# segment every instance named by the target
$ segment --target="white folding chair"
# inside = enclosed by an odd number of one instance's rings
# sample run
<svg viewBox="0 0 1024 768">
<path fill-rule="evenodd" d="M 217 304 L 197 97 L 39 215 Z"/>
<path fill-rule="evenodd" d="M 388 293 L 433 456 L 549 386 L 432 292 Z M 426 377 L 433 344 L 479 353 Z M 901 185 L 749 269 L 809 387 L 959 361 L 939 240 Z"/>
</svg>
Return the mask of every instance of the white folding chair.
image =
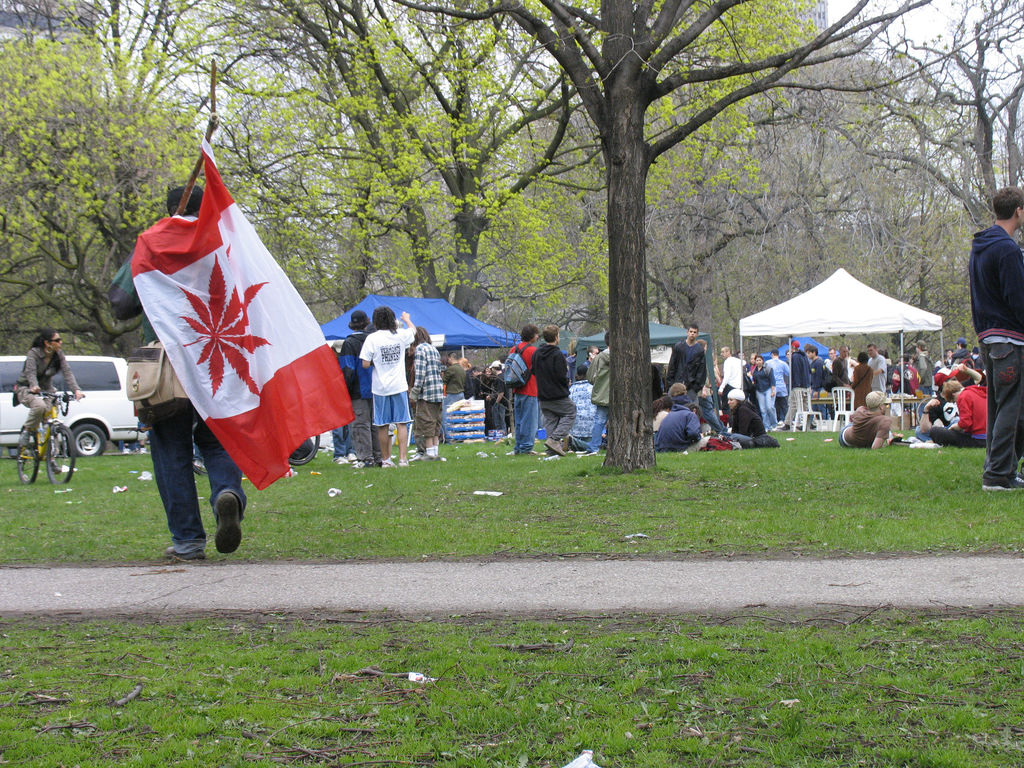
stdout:
<svg viewBox="0 0 1024 768">
<path fill-rule="evenodd" d="M 834 418 L 833 427 L 836 432 L 840 431 L 848 425 L 853 411 L 853 404 L 854 392 L 852 388 L 846 387 L 835 387 L 832 391 Z"/>
<path fill-rule="evenodd" d="M 822 426 L 822 419 L 820 413 L 812 409 L 811 402 L 811 393 L 810 389 L 805 389 L 799 393 L 799 401 L 797 405 L 797 411 L 794 424 L 794 429 L 800 429 L 807 432 L 809 420 L 815 420 L 818 426 Z"/>
</svg>

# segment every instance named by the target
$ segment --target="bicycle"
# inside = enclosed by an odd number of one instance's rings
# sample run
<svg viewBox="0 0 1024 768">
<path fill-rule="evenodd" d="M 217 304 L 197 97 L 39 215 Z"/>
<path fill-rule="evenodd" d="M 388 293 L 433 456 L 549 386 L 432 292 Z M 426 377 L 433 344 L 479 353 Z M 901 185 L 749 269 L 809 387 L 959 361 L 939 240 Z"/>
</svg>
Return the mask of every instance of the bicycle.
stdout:
<svg viewBox="0 0 1024 768">
<path fill-rule="evenodd" d="M 44 392 L 39 395 L 49 403 L 49 408 L 44 420 L 31 437 L 29 445 L 18 449 L 17 464 L 18 476 L 22 483 L 28 484 L 34 482 L 37 476 L 40 463 L 45 461 L 49 481 L 53 484 L 68 483 L 73 475 L 76 456 L 73 436 L 70 429 L 60 421 L 59 417 L 67 415 L 70 401 L 75 398 L 71 392 Z"/>
</svg>

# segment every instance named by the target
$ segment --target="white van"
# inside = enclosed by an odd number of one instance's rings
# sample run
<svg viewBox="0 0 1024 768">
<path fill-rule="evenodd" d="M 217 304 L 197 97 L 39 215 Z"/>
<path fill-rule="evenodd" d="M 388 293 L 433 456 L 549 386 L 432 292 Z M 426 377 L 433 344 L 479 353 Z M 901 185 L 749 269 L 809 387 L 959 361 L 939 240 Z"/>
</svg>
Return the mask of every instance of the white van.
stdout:
<svg viewBox="0 0 1024 768">
<path fill-rule="evenodd" d="M 61 420 L 72 429 L 75 439 L 75 446 L 79 456 L 94 456 L 104 452 L 107 441 L 136 440 L 138 436 L 137 421 L 133 403 L 127 399 L 125 384 L 127 364 L 124 358 L 68 355 L 67 360 L 79 386 L 86 396 L 81 401 L 71 401 L 67 416 Z M 25 356 L 0 356 L 0 446 L 16 447 L 21 428 L 28 414 L 27 407 L 12 404 L 12 393 L 25 361 Z M 63 377 L 59 372 L 51 381 L 58 391 L 65 389 Z"/>
</svg>

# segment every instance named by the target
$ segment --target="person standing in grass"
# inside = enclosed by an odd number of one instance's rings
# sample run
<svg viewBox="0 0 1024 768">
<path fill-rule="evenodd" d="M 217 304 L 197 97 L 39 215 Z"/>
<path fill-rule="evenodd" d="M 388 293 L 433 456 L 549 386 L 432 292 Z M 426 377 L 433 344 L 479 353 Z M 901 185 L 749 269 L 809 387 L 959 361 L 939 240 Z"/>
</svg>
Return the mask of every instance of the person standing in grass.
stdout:
<svg viewBox="0 0 1024 768">
<path fill-rule="evenodd" d="M 604 334 L 605 349 L 595 356 L 586 374 L 586 378 L 593 386 L 590 397 L 595 410 L 595 415 L 592 423 L 590 439 L 586 449 L 588 455 L 595 455 L 600 450 L 608 420 L 610 399 L 610 349 L 608 345 L 608 333 Z"/>
<path fill-rule="evenodd" d="M 374 310 L 372 321 L 377 330 L 367 337 L 359 354 L 363 368 L 372 368 L 373 422 L 377 429 L 379 442 L 382 448 L 389 445 L 388 428 L 394 423 L 399 445 L 399 466 L 408 466 L 408 429 L 411 419 L 408 401 L 408 386 L 405 373 L 405 350 L 414 342 L 415 330 L 408 312 L 403 312 L 401 318 L 406 327 L 399 331 L 393 310 L 386 306 L 379 306 Z M 395 467 L 389 452 L 382 460 L 382 467 Z"/>
<path fill-rule="evenodd" d="M 410 400 L 415 402 L 414 434 L 418 442 L 422 440 L 425 450 L 423 454 L 418 453 L 412 458 L 433 461 L 440 460 L 438 449 L 439 438 L 441 434 L 443 390 L 440 355 L 431 342 L 429 332 L 421 326 L 416 328 L 414 360 L 414 384 L 410 392 Z"/>
<path fill-rule="evenodd" d="M 539 411 L 537 396 L 537 384 L 535 376 L 531 375 L 524 385 L 514 389 L 513 405 L 515 441 L 514 455 L 535 454 L 534 448 L 538 429 Z M 535 342 L 539 334 L 539 328 L 533 324 L 525 324 L 520 333 L 521 340 L 509 351 L 519 353 L 528 369 L 532 372 L 533 358 L 537 350 Z"/>
<path fill-rule="evenodd" d="M 986 456 L 982 479 L 982 489 L 991 491 L 1024 489 L 1024 480 L 1017 474 L 1024 447 L 1024 389 L 1021 378 L 1024 361 L 1024 257 L 1014 235 L 1024 221 L 1024 192 L 1016 187 L 1006 187 L 996 192 L 992 202 L 996 220 L 993 226 L 975 234 L 972 245 L 969 266 L 972 319 L 979 341 L 982 358 L 987 377 L 987 415 Z"/>
<path fill-rule="evenodd" d="M 559 347 L 559 330 L 557 326 L 549 325 L 544 328 L 542 335 L 545 344 L 538 348 L 532 359 L 533 378 L 537 381 L 537 398 L 544 421 L 546 436 L 545 444 L 551 454 L 566 456 L 565 440 L 569 435 L 576 416 L 576 407 L 569 395 L 568 372 L 566 360 Z"/>
</svg>

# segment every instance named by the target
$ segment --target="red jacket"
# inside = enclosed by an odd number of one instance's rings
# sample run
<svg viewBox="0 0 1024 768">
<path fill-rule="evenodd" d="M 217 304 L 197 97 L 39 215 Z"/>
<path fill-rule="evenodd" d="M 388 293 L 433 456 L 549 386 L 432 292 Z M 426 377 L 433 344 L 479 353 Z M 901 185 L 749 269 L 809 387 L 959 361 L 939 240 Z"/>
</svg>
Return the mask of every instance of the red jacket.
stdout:
<svg viewBox="0 0 1024 768">
<path fill-rule="evenodd" d="M 509 352 L 519 352 L 532 374 L 533 364 L 533 356 L 537 348 L 532 342 L 528 345 L 521 342 L 513 347 Z M 536 377 L 531 375 L 525 386 L 514 390 L 514 394 L 523 394 L 535 397 L 537 396 L 537 388 Z"/>
<path fill-rule="evenodd" d="M 983 385 L 974 385 L 964 388 L 957 398 L 957 406 L 959 414 L 958 424 L 964 433 L 978 439 L 986 438 L 987 431 L 987 387 Z"/>
</svg>

